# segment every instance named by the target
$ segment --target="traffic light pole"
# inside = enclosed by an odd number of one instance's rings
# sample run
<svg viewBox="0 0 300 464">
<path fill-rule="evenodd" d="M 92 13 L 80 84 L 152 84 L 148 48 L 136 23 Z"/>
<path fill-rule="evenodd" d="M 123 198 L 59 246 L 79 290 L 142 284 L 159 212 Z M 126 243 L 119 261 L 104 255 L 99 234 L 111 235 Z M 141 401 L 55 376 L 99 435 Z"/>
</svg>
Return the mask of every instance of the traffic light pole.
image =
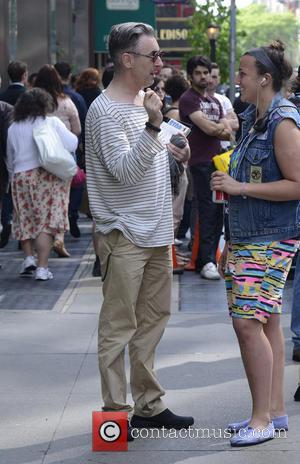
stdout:
<svg viewBox="0 0 300 464">
<path fill-rule="evenodd" d="M 233 103 L 235 96 L 235 72 L 236 50 L 236 7 L 235 0 L 231 0 L 231 4 L 230 27 L 230 99 L 232 103 Z"/>
</svg>

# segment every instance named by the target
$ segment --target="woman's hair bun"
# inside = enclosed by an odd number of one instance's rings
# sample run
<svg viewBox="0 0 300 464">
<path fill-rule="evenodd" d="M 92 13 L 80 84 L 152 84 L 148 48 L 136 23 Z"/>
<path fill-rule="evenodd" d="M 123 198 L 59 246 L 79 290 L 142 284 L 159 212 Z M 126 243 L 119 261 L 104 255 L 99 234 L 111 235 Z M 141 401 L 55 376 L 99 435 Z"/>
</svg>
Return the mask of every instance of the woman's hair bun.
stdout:
<svg viewBox="0 0 300 464">
<path fill-rule="evenodd" d="M 279 39 L 275 39 L 277 40 L 272 41 L 268 48 L 275 51 L 275 50 L 280 53 L 284 53 L 285 49 L 284 43 Z"/>
</svg>

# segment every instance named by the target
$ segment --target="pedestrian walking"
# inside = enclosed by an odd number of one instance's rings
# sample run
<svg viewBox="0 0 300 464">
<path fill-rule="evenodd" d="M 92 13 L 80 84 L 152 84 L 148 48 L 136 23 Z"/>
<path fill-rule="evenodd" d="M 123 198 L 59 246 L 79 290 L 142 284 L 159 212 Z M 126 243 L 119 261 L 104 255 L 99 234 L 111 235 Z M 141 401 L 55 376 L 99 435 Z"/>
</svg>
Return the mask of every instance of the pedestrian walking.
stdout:
<svg viewBox="0 0 300 464">
<path fill-rule="evenodd" d="M 10 122 L 11 124 L 13 110 L 13 106 L 5 102 L 0 102 L 0 209 L 2 210 L 3 207 L 2 202 L 6 195 L 9 189 L 9 178 L 7 169 L 6 164 L 6 158 L 7 136 L 8 129 Z M 9 232 L 10 235 L 10 229 Z"/>
<path fill-rule="evenodd" d="M 19 61 L 11 61 L 8 66 L 7 71 L 9 77 L 10 83 L 8 87 L 0 93 L 0 101 L 2 101 L 13 106 L 15 105 L 18 99 L 26 90 L 28 72 L 26 63 Z M 10 188 L 5 193 L 2 200 L 1 219 L 2 230 L 0 234 L 0 248 L 4 248 L 8 243 L 11 232 L 11 226 L 13 206 Z M 3 174 L 5 175 L 5 170 Z"/>
<path fill-rule="evenodd" d="M 35 88 L 22 94 L 15 106 L 14 121 L 8 129 L 7 148 L 7 167 L 10 177 L 14 209 L 12 230 L 17 240 L 21 241 L 25 257 L 20 270 L 21 275 L 29 275 L 36 269 L 35 279 L 44 281 L 54 278 L 48 267 L 48 259 L 52 244 L 52 237 L 58 234 L 63 234 L 68 227 L 68 198 L 69 182 L 60 179 L 42 168 L 37 147 L 32 132 L 46 121 L 58 133 L 65 148 L 70 152 L 75 150 L 78 142 L 76 136 L 70 132 L 57 117 L 50 117 L 46 115 L 53 111 L 54 105 L 51 95 L 41 89 Z M 37 264 L 34 255 L 34 249 L 36 249 L 38 258 Z"/>
<path fill-rule="evenodd" d="M 69 96 L 63 92 L 63 85 L 59 76 L 59 75 L 54 66 L 47 64 L 40 68 L 37 74 L 35 82 L 35 87 L 41 88 L 47 91 L 52 97 L 54 104 L 54 110 L 52 115 L 58 117 L 72 133 L 79 137 L 81 133 L 81 125 L 77 108 Z M 66 258 L 70 257 L 70 254 L 65 247 L 64 238 L 64 233 L 59 233 L 55 238 L 53 248 L 59 257 Z M 70 181 L 69 190 L 70 192 L 71 181 Z"/>
</svg>

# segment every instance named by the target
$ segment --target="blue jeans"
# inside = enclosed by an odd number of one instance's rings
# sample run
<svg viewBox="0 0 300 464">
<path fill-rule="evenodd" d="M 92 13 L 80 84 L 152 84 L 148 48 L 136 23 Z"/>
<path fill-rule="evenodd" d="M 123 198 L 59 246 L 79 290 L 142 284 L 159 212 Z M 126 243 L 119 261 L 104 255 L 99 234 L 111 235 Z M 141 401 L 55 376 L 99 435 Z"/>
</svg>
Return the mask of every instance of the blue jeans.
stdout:
<svg viewBox="0 0 300 464">
<path fill-rule="evenodd" d="M 299 250 L 296 263 L 296 267 L 294 277 L 293 297 L 292 312 L 291 325 L 291 329 L 294 335 L 292 338 L 294 344 L 294 348 L 300 348 L 300 252 Z"/>
</svg>

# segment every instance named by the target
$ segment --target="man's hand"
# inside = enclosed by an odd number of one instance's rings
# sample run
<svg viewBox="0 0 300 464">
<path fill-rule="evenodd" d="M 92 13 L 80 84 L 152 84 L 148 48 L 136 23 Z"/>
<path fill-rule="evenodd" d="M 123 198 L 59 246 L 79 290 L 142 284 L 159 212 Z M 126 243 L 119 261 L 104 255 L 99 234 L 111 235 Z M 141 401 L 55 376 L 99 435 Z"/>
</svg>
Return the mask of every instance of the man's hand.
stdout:
<svg viewBox="0 0 300 464">
<path fill-rule="evenodd" d="M 149 122 L 155 126 L 159 128 L 163 120 L 163 116 L 161 112 L 162 105 L 162 101 L 154 91 L 150 89 L 147 89 L 144 96 L 144 102 L 143 100 L 144 107 L 147 112 L 149 118 Z"/>
<path fill-rule="evenodd" d="M 190 157 L 190 148 L 187 140 L 183 133 L 180 133 L 181 137 L 185 139 L 186 143 L 185 147 L 184 148 L 180 148 L 171 143 L 167 144 L 167 148 L 172 155 L 175 159 L 176 161 L 181 162 L 187 162 Z"/>
<path fill-rule="evenodd" d="M 222 128 L 217 135 L 216 135 L 219 140 L 231 140 L 234 136 L 231 126 L 228 120 L 224 118 L 222 118 L 219 123 L 219 126 Z"/>
<path fill-rule="evenodd" d="M 229 120 L 225 119 L 227 118 L 222 118 L 220 121 L 220 122 L 224 127 L 224 129 L 230 132 L 232 132 L 232 128 L 230 123 Z"/>
<path fill-rule="evenodd" d="M 215 171 L 212 175 L 210 184 L 211 188 L 211 190 L 216 190 L 228 193 L 230 195 L 234 196 L 241 195 L 243 184 L 237 181 L 230 176 L 226 173 L 219 171 Z"/>
<path fill-rule="evenodd" d="M 232 131 L 230 127 L 229 123 L 225 118 L 221 119 L 218 123 L 210 120 L 206 114 L 199 110 L 189 115 L 190 118 L 194 125 L 195 125 L 205 133 L 211 137 L 215 137 L 221 140 L 230 140 L 230 138 Z M 229 127 L 229 129 L 226 128 Z"/>
</svg>

